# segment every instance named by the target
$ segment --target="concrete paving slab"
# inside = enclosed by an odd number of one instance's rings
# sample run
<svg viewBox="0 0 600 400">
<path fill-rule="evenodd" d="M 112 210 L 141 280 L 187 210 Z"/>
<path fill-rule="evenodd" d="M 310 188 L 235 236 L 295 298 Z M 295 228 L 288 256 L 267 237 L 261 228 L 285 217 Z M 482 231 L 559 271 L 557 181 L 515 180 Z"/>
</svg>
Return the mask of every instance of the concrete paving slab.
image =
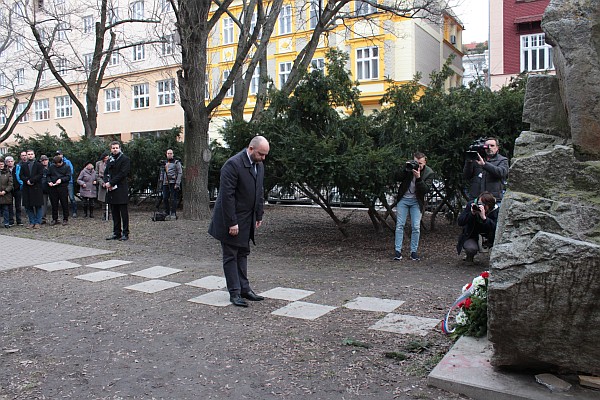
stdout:
<svg viewBox="0 0 600 400">
<path fill-rule="evenodd" d="M 36 268 L 51 272 L 81 267 L 81 265 L 79 264 L 68 261 L 55 261 L 57 262 L 46 263 L 44 264 L 34 265 L 34 268 Z"/>
<path fill-rule="evenodd" d="M 388 299 L 384 299 L 373 297 L 358 297 L 353 300 L 343 305 L 343 307 L 351 309 L 369 311 L 390 313 L 400 306 L 405 303 L 405 301 Z"/>
<path fill-rule="evenodd" d="M 271 314 L 276 315 L 295 318 L 303 319 L 308 320 L 312 320 L 316 319 L 337 308 L 337 307 L 322 305 L 298 301 L 289 304 L 279 309 L 272 312 Z"/>
<path fill-rule="evenodd" d="M 108 280 L 127 275 L 127 274 L 110 271 L 97 271 L 99 272 L 94 272 L 82 275 L 76 276 L 75 278 L 92 282 L 99 282 Z"/>
<path fill-rule="evenodd" d="M 534 374 L 519 374 L 496 370 L 491 366 L 490 361 L 493 351 L 491 343 L 485 338 L 475 338 L 462 336 L 454 345 L 442 360 L 433 370 L 428 377 L 428 384 L 451 392 L 463 394 L 477 400 L 550 400 L 561 399 L 596 400 L 600 399 L 600 392 L 584 388 L 573 382 L 571 389 L 565 392 L 553 392 L 544 386 L 536 382 Z"/>
<path fill-rule="evenodd" d="M 125 289 L 128 289 L 152 294 L 161 291 L 175 287 L 179 286 L 181 284 L 162 280 L 151 280 L 125 287 Z"/>
<path fill-rule="evenodd" d="M 231 305 L 229 292 L 222 291 L 218 290 L 204 294 L 188 300 L 188 301 L 200 304 L 203 304 L 213 306 L 222 307 L 226 306 Z"/>
<path fill-rule="evenodd" d="M 218 290 L 222 289 L 226 287 L 226 281 L 224 277 L 214 276 L 208 276 L 203 278 L 192 281 L 185 284 L 187 285 L 212 290 Z"/>
<path fill-rule="evenodd" d="M 277 287 L 261 293 L 259 294 L 268 298 L 275 299 L 291 301 L 296 301 L 304 298 L 309 296 L 315 292 L 311 291 L 289 288 Z"/>
<path fill-rule="evenodd" d="M 108 269 L 113 268 L 119 266 L 126 265 L 132 263 L 132 261 L 128 261 L 112 259 L 113 260 L 108 260 L 100 262 L 84 265 L 87 267 L 89 267 L 97 269 Z"/>
<path fill-rule="evenodd" d="M 113 253 L 112 251 L 103 250 L 85 247 L 69 245 L 53 242 L 0 235 L 0 245 L 2 249 L 2 263 L 0 266 L 0 271 L 2 271 L 44 263 L 67 260 L 92 256 Z"/>
<path fill-rule="evenodd" d="M 424 336 L 431 332 L 440 323 L 439 319 L 435 319 L 390 313 L 373 325 L 368 328 L 370 329 L 402 334 L 410 334 Z"/>
<path fill-rule="evenodd" d="M 155 279 L 160 278 L 174 274 L 183 271 L 178 269 L 160 266 L 155 266 L 136 272 L 132 273 L 132 275 L 143 277 L 151 279 Z"/>
</svg>

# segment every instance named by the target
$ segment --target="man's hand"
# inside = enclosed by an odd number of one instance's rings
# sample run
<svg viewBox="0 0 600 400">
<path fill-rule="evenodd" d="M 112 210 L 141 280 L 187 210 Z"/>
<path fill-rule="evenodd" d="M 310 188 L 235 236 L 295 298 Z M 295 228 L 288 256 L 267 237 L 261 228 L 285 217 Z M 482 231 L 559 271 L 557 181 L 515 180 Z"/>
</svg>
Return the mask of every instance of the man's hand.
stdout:
<svg viewBox="0 0 600 400">
<path fill-rule="evenodd" d="M 416 178 L 414 179 L 419 179 L 420 177 L 420 168 L 415 170 L 414 169 L 412 170 L 413 176 Z"/>
<path fill-rule="evenodd" d="M 262 221 L 256 221 L 256 225 L 255 223 L 256 228 L 258 228 L 262 225 Z"/>
<path fill-rule="evenodd" d="M 236 223 L 236 225 L 229 227 L 229 235 L 233 236 L 237 236 L 239 232 L 239 227 Z"/>
<path fill-rule="evenodd" d="M 474 161 L 476 161 L 478 165 L 482 166 L 486 163 L 485 162 L 479 153 L 477 153 L 477 160 Z"/>
</svg>

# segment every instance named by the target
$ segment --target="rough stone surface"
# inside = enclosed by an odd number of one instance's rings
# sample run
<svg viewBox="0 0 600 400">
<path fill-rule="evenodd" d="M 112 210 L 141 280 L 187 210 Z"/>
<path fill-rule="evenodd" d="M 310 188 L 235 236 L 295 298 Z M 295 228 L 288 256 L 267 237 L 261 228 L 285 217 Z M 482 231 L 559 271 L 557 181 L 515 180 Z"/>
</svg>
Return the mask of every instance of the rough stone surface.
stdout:
<svg viewBox="0 0 600 400">
<path fill-rule="evenodd" d="M 558 78 L 553 75 L 533 75 L 528 78 L 524 102 L 523 115 L 523 121 L 529 123 L 531 131 L 541 132 L 560 137 L 569 138 L 571 134 L 567 116 L 560 95 Z"/>
<path fill-rule="evenodd" d="M 546 40 L 554 47 L 554 64 L 559 81 L 560 91 L 568 116 L 574 147 L 577 153 L 585 158 L 598 158 L 600 154 L 600 80 L 600 2 L 596 0 L 551 0 L 545 12 L 542 22 L 542 28 L 546 34 Z"/>
</svg>

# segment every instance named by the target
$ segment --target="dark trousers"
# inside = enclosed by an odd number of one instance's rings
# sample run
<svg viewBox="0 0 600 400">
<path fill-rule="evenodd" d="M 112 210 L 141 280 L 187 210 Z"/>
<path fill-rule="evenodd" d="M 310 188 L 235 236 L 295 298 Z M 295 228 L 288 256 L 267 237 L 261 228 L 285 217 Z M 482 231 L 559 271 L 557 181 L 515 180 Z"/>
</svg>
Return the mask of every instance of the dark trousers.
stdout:
<svg viewBox="0 0 600 400">
<path fill-rule="evenodd" d="M 231 295 L 243 293 L 247 293 L 251 290 L 247 276 L 247 257 L 250 253 L 250 247 L 238 247 L 221 242 L 223 257 L 223 266 L 227 287 Z"/>
<path fill-rule="evenodd" d="M 129 235 L 129 225 L 128 204 L 110 204 L 113 221 L 113 235 L 119 236 L 124 235 Z"/>
<path fill-rule="evenodd" d="M 166 214 L 175 214 L 177 209 L 179 198 L 179 190 L 175 188 L 175 183 L 170 183 L 167 185 L 162 185 L 163 199 Z"/>
<path fill-rule="evenodd" d="M 9 208 L 9 215 L 10 223 L 14 223 L 16 218 L 16 224 L 22 224 L 21 213 L 22 193 L 19 189 L 18 191 L 12 191 L 13 197 L 13 204 Z M 12 209 L 14 204 L 14 210 Z"/>
<path fill-rule="evenodd" d="M 57 186 L 53 186 L 50 190 L 50 199 L 52 211 L 52 220 L 57 221 L 58 219 L 58 203 L 60 202 L 62 208 L 62 212 L 63 220 L 67 221 L 69 216 L 68 203 L 68 189 L 67 185 L 61 185 Z"/>
</svg>

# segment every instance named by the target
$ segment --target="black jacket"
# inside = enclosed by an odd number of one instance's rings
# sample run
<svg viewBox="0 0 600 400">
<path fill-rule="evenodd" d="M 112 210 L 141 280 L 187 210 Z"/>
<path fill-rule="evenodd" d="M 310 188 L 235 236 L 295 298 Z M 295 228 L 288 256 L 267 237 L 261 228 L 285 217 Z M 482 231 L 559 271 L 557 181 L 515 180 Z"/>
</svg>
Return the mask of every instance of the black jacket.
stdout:
<svg viewBox="0 0 600 400">
<path fill-rule="evenodd" d="M 37 161 L 32 161 L 30 170 L 30 162 L 24 163 L 20 169 L 20 178 L 23 183 L 22 189 L 23 195 L 22 199 L 24 207 L 38 207 L 43 205 L 43 189 L 42 185 L 43 165 Z"/>
<path fill-rule="evenodd" d="M 49 166 L 49 170 L 47 178 L 47 182 L 56 183 L 58 179 L 62 180 L 59 186 L 68 186 L 71 176 L 71 169 L 67 164 L 63 162 L 62 165 L 58 166 L 56 164 L 52 164 Z"/>
<path fill-rule="evenodd" d="M 115 189 L 109 190 L 106 195 L 106 202 L 110 204 L 126 204 L 129 202 L 128 183 L 128 178 L 130 171 L 130 159 L 121 152 L 115 156 L 111 154 L 106 166 L 104 181 L 110 183 L 111 187 L 118 187 Z"/>
<path fill-rule="evenodd" d="M 485 163 L 482 167 L 474 161 L 466 160 L 463 170 L 463 177 L 470 182 L 469 195 L 471 200 L 476 199 L 482 192 L 487 191 L 493 194 L 497 201 L 501 200 L 503 196 L 504 184 L 508 177 L 509 165 L 507 158 L 498 153 L 488 161 L 487 159 Z"/>
<path fill-rule="evenodd" d="M 471 210 L 473 202 L 469 202 L 461 213 L 458 219 L 458 225 L 464 227 L 457 243 L 457 253 L 460 254 L 463 248 L 464 243 L 470 238 L 477 239 L 480 234 L 486 237 L 490 246 L 493 245 L 495 238 L 495 234 L 499 210 L 499 207 L 496 205 L 493 210 L 486 215 L 486 220 L 482 221 L 480 217 L 472 214 Z"/>
</svg>

